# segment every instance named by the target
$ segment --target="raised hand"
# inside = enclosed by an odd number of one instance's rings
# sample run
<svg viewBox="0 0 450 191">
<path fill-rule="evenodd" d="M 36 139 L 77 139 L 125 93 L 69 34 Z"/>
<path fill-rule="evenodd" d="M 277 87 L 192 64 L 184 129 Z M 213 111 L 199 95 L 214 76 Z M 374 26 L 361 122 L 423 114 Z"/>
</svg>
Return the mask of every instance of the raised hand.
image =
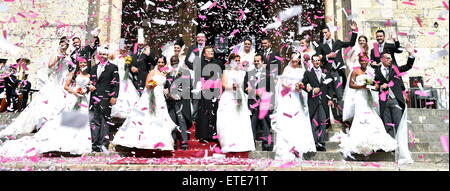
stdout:
<svg viewBox="0 0 450 191">
<path fill-rule="evenodd" d="M 350 27 L 352 30 L 353 31 L 357 31 L 358 29 L 357 23 L 355 21 L 351 21 Z"/>
</svg>

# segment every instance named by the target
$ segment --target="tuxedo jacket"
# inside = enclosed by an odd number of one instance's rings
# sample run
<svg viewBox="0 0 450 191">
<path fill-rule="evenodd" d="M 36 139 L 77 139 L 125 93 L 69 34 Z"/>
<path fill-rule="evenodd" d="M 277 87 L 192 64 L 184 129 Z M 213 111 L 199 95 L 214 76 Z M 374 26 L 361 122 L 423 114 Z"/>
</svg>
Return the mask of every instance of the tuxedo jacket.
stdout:
<svg viewBox="0 0 450 191">
<path fill-rule="evenodd" d="M 138 79 L 141 80 L 145 81 L 147 76 L 147 75 L 151 69 L 151 66 L 155 66 L 156 64 L 155 56 L 152 50 L 149 55 L 144 54 L 143 51 L 145 51 L 145 48 L 144 48 L 136 50 L 136 53 L 132 52 L 131 57 L 132 55 L 132 66 L 138 68 L 138 72 L 133 74 L 138 76 Z"/>
<path fill-rule="evenodd" d="M 381 67 L 377 67 L 375 70 L 375 79 L 374 79 L 376 83 L 379 83 L 380 88 L 377 90 L 381 93 L 380 94 L 384 91 L 389 91 L 387 90 L 380 89 L 382 84 L 387 84 L 391 81 L 393 81 L 394 85 L 391 89 L 393 92 L 397 100 L 400 105 L 399 106 L 403 109 L 405 109 L 405 100 L 403 94 L 403 82 L 400 77 L 398 77 L 393 68 L 389 74 L 389 81 L 385 78 L 381 70 Z M 399 71 L 401 72 L 405 72 L 411 69 L 413 66 L 415 59 L 416 58 L 413 58 L 409 57 L 406 65 L 405 65 L 398 67 Z M 380 98 L 380 102 L 379 100 L 380 108 L 380 114 L 383 119 L 383 114 L 385 110 L 386 106 L 387 99 L 389 95 L 387 95 L 385 101 L 381 100 L 381 95 Z"/>
<path fill-rule="evenodd" d="M 308 105 L 310 117 L 311 117 L 317 112 L 320 105 L 324 107 L 325 112 L 327 116 L 330 116 L 329 111 L 328 101 L 332 98 L 333 93 L 332 80 L 329 73 L 324 73 L 322 70 L 322 74 L 320 82 L 313 68 L 309 72 L 308 70 L 304 73 L 304 77 L 302 81 L 302 82 L 305 86 L 304 90 L 306 91 L 306 87 L 309 83 L 313 89 L 316 88 L 320 88 L 320 90 L 319 95 L 321 92 L 321 95 L 317 96 L 313 95 L 313 90 L 311 90 L 308 94 Z"/>
<path fill-rule="evenodd" d="M 16 91 L 18 87 L 20 80 L 18 80 L 16 76 L 12 75 L 9 76 L 4 78 L 4 82 L 5 86 L 6 95 L 11 96 L 17 96 L 17 92 Z"/>
<path fill-rule="evenodd" d="M 397 65 L 395 57 L 395 53 L 402 53 L 403 51 L 399 49 L 400 47 L 400 42 L 396 40 L 394 44 L 390 43 L 385 43 L 384 47 L 384 51 L 386 51 L 390 53 L 392 58 L 392 64 Z M 381 55 L 377 57 L 376 55 L 375 57 L 375 50 L 373 49 L 371 49 L 370 58 L 373 61 L 377 61 L 375 62 L 380 63 L 381 61 Z M 380 54 L 383 52 L 379 52 Z"/>
<path fill-rule="evenodd" d="M 277 69 L 278 72 L 274 72 L 275 75 L 281 75 L 282 73 L 282 62 L 276 57 L 280 57 L 280 54 L 272 48 L 271 49 L 267 55 L 268 56 L 264 56 L 265 54 L 264 50 L 262 50 L 258 53 L 263 56 L 264 63 L 266 66 L 267 71 L 270 71 L 267 73 L 272 73 L 272 71 L 276 68 L 269 68 L 271 64 L 272 65 L 276 65 Z"/>
<path fill-rule="evenodd" d="M 330 48 L 326 42 L 324 42 L 320 43 L 316 50 L 317 54 L 323 56 L 322 61 L 323 65 L 322 68 L 327 70 L 325 71 L 328 72 L 333 69 L 333 64 L 329 62 L 334 61 L 334 62 L 336 66 L 336 70 L 345 70 L 345 64 L 342 55 L 343 48 L 352 47 L 355 45 L 357 38 L 357 33 L 353 32 L 351 38 L 352 39 L 348 42 L 344 42 L 340 40 L 332 40 L 332 48 Z M 327 60 L 326 55 L 330 54 L 332 52 L 337 52 L 335 58 L 331 58 Z"/>
<path fill-rule="evenodd" d="M 194 67 L 194 63 L 189 61 L 189 60 L 193 58 L 191 58 L 191 54 L 196 57 L 200 57 L 201 59 L 199 60 L 203 60 L 203 56 L 200 51 L 199 49 L 198 51 L 199 46 L 197 45 L 195 45 L 189 48 L 187 53 L 186 56 L 184 63 L 187 65 L 190 70 L 194 70 L 193 67 Z M 194 51 L 195 50 L 197 51 Z"/>
<path fill-rule="evenodd" d="M 107 116 L 109 116 L 111 112 L 111 106 L 110 102 L 111 98 L 117 98 L 119 94 L 120 80 L 118 72 L 118 67 L 115 65 L 108 62 L 105 67 L 104 70 L 98 78 L 97 75 L 97 69 L 99 64 L 95 65 L 92 69 L 90 75 L 90 79 L 93 86 L 97 89 L 91 93 L 91 105 L 95 105 L 99 104 L 101 108 L 101 113 Z M 98 104 L 96 100 L 92 98 L 94 96 L 101 100 Z"/>
<path fill-rule="evenodd" d="M 73 51 L 70 56 L 73 63 L 77 63 L 77 62 L 76 58 L 80 56 L 86 58 L 88 62 L 87 61 L 88 66 L 87 71 L 89 74 L 91 67 L 91 61 L 93 57 L 94 56 L 99 44 L 100 44 L 100 40 L 99 37 L 94 37 L 95 40 L 93 45 L 92 46 L 88 45 L 89 46 L 82 47 Z M 69 65 L 69 69 L 70 71 L 74 69 L 73 67 Z"/>
<path fill-rule="evenodd" d="M 181 67 L 178 71 L 174 71 L 168 74 L 167 73 L 166 79 L 167 79 L 164 87 L 165 89 L 169 89 L 169 93 L 172 92 L 178 92 L 181 99 L 182 100 L 175 100 L 170 97 L 167 97 L 166 100 L 168 108 L 175 108 L 175 105 L 178 104 L 182 105 L 182 111 L 181 111 L 184 117 L 187 121 L 191 121 L 191 114 L 190 99 L 183 99 L 183 93 L 184 93 L 192 97 L 190 89 L 191 85 L 191 79 L 190 72 L 188 69 Z M 178 84 L 179 81 L 182 81 L 182 84 Z"/>
<path fill-rule="evenodd" d="M 267 72 L 266 68 L 263 68 L 258 81 L 257 76 L 257 72 L 256 68 L 252 70 L 248 72 L 247 72 L 244 78 L 244 91 L 249 97 L 249 105 L 252 99 L 252 104 L 253 104 L 255 99 L 259 100 L 259 99 L 258 95 L 257 97 L 255 91 L 260 88 L 264 88 L 268 93 L 270 90 L 270 84 L 269 75 Z M 246 91 L 246 90 L 249 86 L 252 90 L 251 92 Z"/>
</svg>

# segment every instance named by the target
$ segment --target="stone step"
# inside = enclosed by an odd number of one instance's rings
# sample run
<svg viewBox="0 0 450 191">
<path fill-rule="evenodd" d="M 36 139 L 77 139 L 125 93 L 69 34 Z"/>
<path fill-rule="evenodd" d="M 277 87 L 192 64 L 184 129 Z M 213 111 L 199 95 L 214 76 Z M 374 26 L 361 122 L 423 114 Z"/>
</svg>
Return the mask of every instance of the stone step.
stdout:
<svg viewBox="0 0 450 191">
<path fill-rule="evenodd" d="M 382 152 L 374 153 L 368 156 L 354 154 L 353 157 L 356 159 L 354 160 L 350 158 L 345 159 L 340 152 L 332 152 L 326 151 L 328 152 L 307 153 L 302 156 L 305 160 L 326 161 L 340 161 L 344 160 L 353 161 L 395 161 L 395 152 L 387 152 L 389 153 Z M 449 153 L 443 152 L 411 152 L 413 160 L 417 162 L 444 162 L 448 163 L 449 159 Z M 255 151 L 249 153 L 249 158 L 254 159 L 275 159 L 275 152 L 269 151 Z"/>
<path fill-rule="evenodd" d="M 442 119 L 439 117 L 421 116 L 412 116 L 414 117 L 409 117 L 408 119 L 411 123 L 409 124 L 431 124 L 444 125 L 448 125 L 449 123 L 448 119 Z"/>
<path fill-rule="evenodd" d="M 443 136 L 449 136 L 449 134 L 448 132 L 444 133 L 426 132 L 413 132 L 414 138 L 416 143 L 429 142 L 440 142 L 440 137 Z"/>
<path fill-rule="evenodd" d="M 409 124 L 407 128 L 413 132 L 447 132 L 448 134 L 449 130 L 449 126 L 447 125 L 429 124 Z"/>
<path fill-rule="evenodd" d="M 421 109 L 412 108 L 408 109 L 408 115 L 419 115 L 436 116 L 444 116 L 449 114 L 449 110 L 433 109 Z"/>
</svg>

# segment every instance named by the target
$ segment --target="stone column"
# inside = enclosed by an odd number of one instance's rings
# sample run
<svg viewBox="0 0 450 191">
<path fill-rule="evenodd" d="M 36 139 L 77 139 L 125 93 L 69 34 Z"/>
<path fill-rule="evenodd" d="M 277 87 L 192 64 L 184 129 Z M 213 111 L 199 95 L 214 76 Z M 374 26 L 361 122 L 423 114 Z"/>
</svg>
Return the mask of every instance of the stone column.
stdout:
<svg viewBox="0 0 450 191">
<path fill-rule="evenodd" d="M 111 19 L 109 18 L 110 6 L 110 1 L 112 0 L 98 0 L 98 7 L 97 18 L 98 18 L 97 22 L 97 26 L 100 27 L 101 31 L 100 36 L 99 34 L 100 41 L 102 46 L 105 45 L 109 44 L 110 40 L 110 22 L 107 22 Z M 91 32 L 89 31 L 88 31 L 89 33 Z"/>
<path fill-rule="evenodd" d="M 111 20 L 110 25 L 110 40 L 109 44 L 111 49 L 114 50 L 118 49 L 121 36 L 122 13 L 122 0 L 112 0 L 112 3 L 110 9 L 110 16 Z"/>
<path fill-rule="evenodd" d="M 335 12 L 334 0 L 325 0 L 325 24 L 330 23 L 334 26 L 335 24 L 335 15 L 334 10 Z"/>
</svg>

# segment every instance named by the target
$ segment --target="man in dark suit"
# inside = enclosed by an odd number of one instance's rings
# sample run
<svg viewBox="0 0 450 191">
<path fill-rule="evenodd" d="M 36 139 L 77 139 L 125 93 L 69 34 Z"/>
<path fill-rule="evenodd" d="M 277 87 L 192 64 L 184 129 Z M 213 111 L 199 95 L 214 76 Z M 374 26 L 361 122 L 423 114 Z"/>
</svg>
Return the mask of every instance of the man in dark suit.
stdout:
<svg viewBox="0 0 450 191">
<path fill-rule="evenodd" d="M 194 70 L 194 80 L 192 85 L 192 89 L 196 89 L 199 87 L 196 87 L 199 81 L 199 77 L 201 74 L 195 71 L 200 71 L 196 69 L 201 67 L 201 63 L 203 55 L 203 51 L 205 47 L 207 38 L 205 34 L 203 33 L 198 33 L 196 37 L 196 40 L 197 44 L 190 47 L 187 53 L 184 64 L 189 68 L 189 70 Z M 192 117 L 193 121 L 196 121 L 198 110 L 199 99 L 192 99 L 191 101 L 193 106 Z M 198 90 L 196 93 L 196 97 L 199 97 L 198 92 L 199 94 Z"/>
<path fill-rule="evenodd" d="M 397 68 L 400 73 L 406 72 L 412 68 L 415 60 L 415 58 L 412 53 L 412 51 L 408 51 L 409 55 L 408 59 L 407 64 L 399 67 L 393 65 L 393 61 L 390 52 L 381 52 L 381 59 L 382 65 L 375 69 L 375 82 L 380 82 L 375 85 L 376 89 L 380 92 L 380 99 L 379 103 L 380 107 L 380 115 L 385 125 L 386 131 L 394 138 L 402 117 L 404 111 L 406 107 L 405 100 L 403 96 L 403 92 L 401 76 L 398 76 L 393 68 Z"/>
<path fill-rule="evenodd" d="M 80 57 L 86 58 L 88 62 L 87 61 L 88 65 L 87 72 L 89 73 L 92 66 L 91 65 L 91 61 L 100 43 L 100 40 L 98 36 L 100 31 L 101 30 L 97 29 L 92 32 L 92 33 L 94 37 L 91 41 L 86 43 L 90 44 L 83 47 L 82 46 L 80 37 L 76 37 L 72 38 L 72 45 L 75 49 L 70 55 L 71 59 L 74 64 L 77 63 L 77 58 Z M 75 69 L 74 66 L 70 65 L 69 66 L 69 70 L 71 71 Z"/>
<path fill-rule="evenodd" d="M 5 74 L 6 70 L 7 72 L 6 67 L 7 59 L 0 59 L 0 94 L 5 91 L 5 85 L 4 78 L 3 78 Z"/>
<path fill-rule="evenodd" d="M 139 93 L 141 95 L 145 88 L 145 82 L 148 74 L 151 69 L 156 65 L 155 56 L 153 52 L 151 51 L 149 46 L 144 44 L 145 43 L 139 43 L 138 46 L 137 51 L 132 50 L 132 65 L 130 71 L 132 75 L 132 81 Z"/>
<path fill-rule="evenodd" d="M 23 97 L 22 96 L 22 101 L 20 105 L 20 111 L 23 111 L 26 107 L 28 103 L 28 100 L 31 89 L 31 84 L 29 80 L 28 82 L 28 74 L 25 74 L 24 76 L 24 80 L 21 81 L 19 85 L 19 90 L 21 93 Z"/>
<path fill-rule="evenodd" d="M 210 141 L 217 132 L 216 127 L 218 103 L 218 99 L 220 95 L 221 88 L 222 88 L 221 84 L 217 84 L 217 86 L 208 88 L 202 88 L 200 93 L 200 97 L 198 101 L 198 112 L 199 114 L 196 118 L 196 138 L 201 140 Z M 215 58 L 214 48 L 210 46 L 206 46 L 203 51 L 201 66 L 195 71 L 202 75 L 198 77 L 201 78 L 205 81 L 216 82 L 220 82 L 222 75 L 223 71 L 225 68 L 224 64 Z"/>
<path fill-rule="evenodd" d="M 332 35 L 329 28 L 323 28 L 322 32 L 324 36 L 324 41 L 320 44 L 316 51 L 318 55 L 321 55 L 322 63 L 323 63 L 322 68 L 325 73 L 329 73 L 333 80 L 332 86 L 334 86 L 335 90 L 335 97 L 337 100 L 337 105 L 339 106 L 332 109 L 334 118 L 342 123 L 343 94 L 346 85 L 345 64 L 342 55 L 342 49 L 355 45 L 357 38 L 357 26 L 356 22 L 352 22 L 351 26 L 350 26 L 353 32 L 350 42 L 343 42 L 340 40 L 332 40 Z"/>
<path fill-rule="evenodd" d="M 11 67 L 10 69 L 9 67 L 9 74 L 8 76 L 4 78 L 5 87 L 7 102 L 7 110 L 8 112 L 12 112 L 16 111 L 17 108 L 15 107 L 18 100 L 18 98 L 17 89 L 20 82 L 17 78 L 18 75 L 17 70 Z"/>
<path fill-rule="evenodd" d="M 304 90 L 308 91 L 308 105 L 311 123 L 312 130 L 316 146 L 317 151 L 325 151 L 325 139 L 326 127 L 331 124 L 330 120 L 329 107 L 334 103 L 331 99 L 333 92 L 332 81 L 330 73 L 325 73 L 321 67 L 322 64 L 320 56 L 316 55 L 312 56 L 313 67 L 310 71 L 306 71 L 302 82 L 305 86 Z"/>
<path fill-rule="evenodd" d="M 274 76 L 281 75 L 282 65 L 281 58 L 278 52 L 272 48 L 272 43 L 270 38 L 266 37 L 261 40 L 262 50 L 258 53 L 261 55 L 262 55 L 264 62 L 266 64 L 267 70 L 268 68 L 270 73 L 274 72 Z"/>
<path fill-rule="evenodd" d="M 188 130 L 192 124 L 190 102 L 190 86 L 191 82 L 190 71 L 182 66 L 179 66 L 179 60 L 177 56 L 173 56 L 170 61 L 174 68 L 173 71 L 168 74 L 166 78 L 167 80 L 164 92 L 166 96 L 166 100 L 169 114 L 172 120 L 180 127 L 176 129 L 171 133 L 175 141 L 178 140 L 178 132 L 181 136 L 181 150 L 188 150 Z"/>
<path fill-rule="evenodd" d="M 120 81 L 117 66 L 108 62 L 109 51 L 104 48 L 99 48 L 98 51 L 100 58 L 100 62 L 92 68 L 90 75 L 91 83 L 89 87 L 91 94 L 90 108 L 91 118 L 91 133 L 92 137 L 93 151 L 98 152 L 105 151 L 109 142 L 108 140 L 109 128 L 109 123 L 111 123 L 111 109 L 116 103 L 119 92 L 119 87 Z"/>
<path fill-rule="evenodd" d="M 396 38 L 397 37 L 392 36 L 393 41 L 394 39 L 394 44 L 388 43 L 385 42 L 385 32 L 382 30 L 378 30 L 376 33 L 376 37 L 378 49 L 376 50 L 375 48 L 371 49 L 371 51 L 370 56 L 372 61 L 371 66 L 374 68 L 381 66 L 381 54 L 382 52 L 386 52 L 390 53 L 392 60 L 392 64 L 397 66 L 397 63 L 395 57 L 395 53 L 401 53 L 404 51 L 399 48 L 401 48 L 400 43 Z"/>
<path fill-rule="evenodd" d="M 255 68 L 247 73 L 244 79 L 244 90 L 249 96 L 248 104 L 251 111 L 251 122 L 254 138 L 256 140 L 263 140 L 263 151 L 269 151 L 273 147 L 273 143 L 268 142 L 271 126 L 271 121 L 268 113 L 263 119 L 259 119 L 260 108 L 258 103 L 262 102 L 261 101 L 261 92 L 256 91 L 261 88 L 266 90 L 266 92 L 270 92 L 270 83 L 266 67 L 266 64 L 264 64 L 264 60 L 260 54 L 256 54 L 254 58 L 254 62 Z M 257 132 L 262 130 L 262 137 L 257 137 Z"/>
</svg>

